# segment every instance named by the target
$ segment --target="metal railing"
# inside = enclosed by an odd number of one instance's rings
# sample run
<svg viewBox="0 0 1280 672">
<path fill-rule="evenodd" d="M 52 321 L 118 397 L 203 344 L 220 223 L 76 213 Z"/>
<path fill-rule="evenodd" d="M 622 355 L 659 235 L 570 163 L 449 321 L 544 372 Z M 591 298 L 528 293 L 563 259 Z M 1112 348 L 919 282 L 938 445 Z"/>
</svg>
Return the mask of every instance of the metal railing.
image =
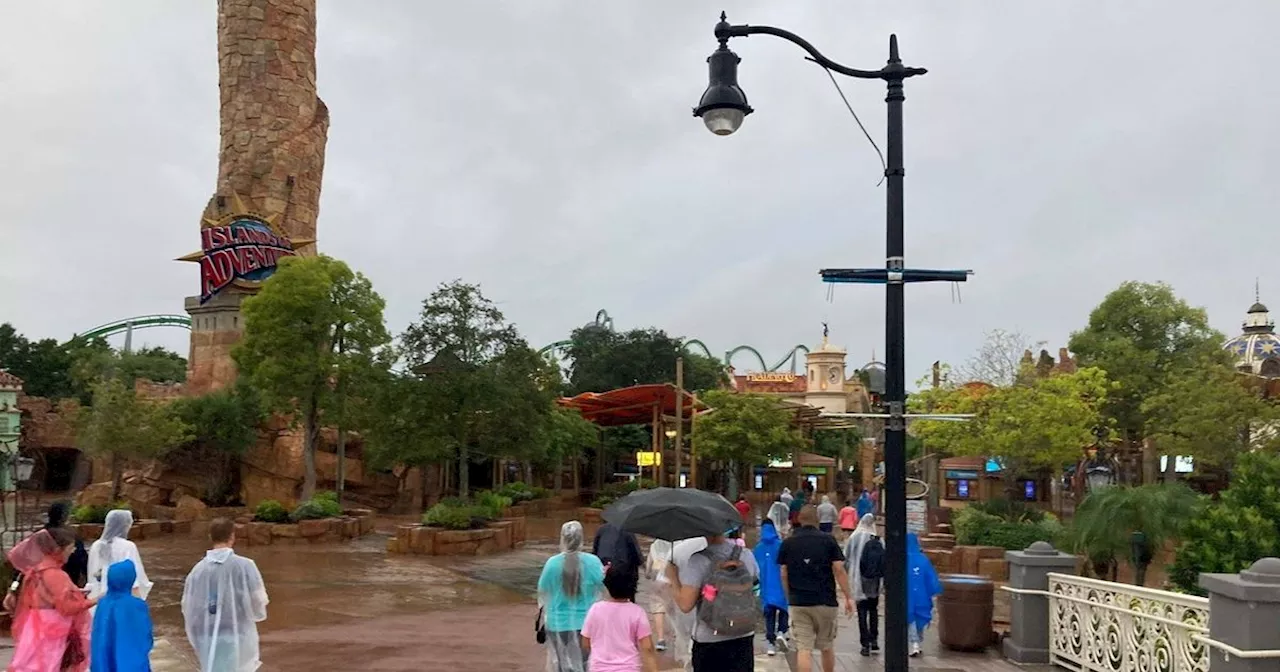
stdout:
<svg viewBox="0 0 1280 672">
<path fill-rule="evenodd" d="M 1210 650 L 1217 649 L 1226 656 L 1247 659 L 1280 659 L 1280 650 L 1242 650 L 1209 637 L 1209 600 L 1201 597 L 1051 572 L 1048 591 L 1001 587 L 1011 594 L 1044 596 L 1049 600 L 1050 663 L 1078 672 L 1207 672 L 1210 667 Z"/>
</svg>

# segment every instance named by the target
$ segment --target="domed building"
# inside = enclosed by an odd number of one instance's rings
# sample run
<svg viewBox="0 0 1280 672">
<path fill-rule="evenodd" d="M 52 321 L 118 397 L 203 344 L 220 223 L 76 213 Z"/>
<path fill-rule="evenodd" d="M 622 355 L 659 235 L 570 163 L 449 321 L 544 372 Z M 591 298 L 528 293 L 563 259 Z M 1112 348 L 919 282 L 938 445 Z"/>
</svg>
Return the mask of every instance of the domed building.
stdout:
<svg viewBox="0 0 1280 672">
<path fill-rule="evenodd" d="M 1233 355 L 1238 370 L 1267 378 L 1280 378 L 1280 339 L 1275 332 L 1275 325 L 1265 304 L 1256 301 L 1247 312 L 1242 334 L 1227 341 L 1223 347 Z"/>
</svg>

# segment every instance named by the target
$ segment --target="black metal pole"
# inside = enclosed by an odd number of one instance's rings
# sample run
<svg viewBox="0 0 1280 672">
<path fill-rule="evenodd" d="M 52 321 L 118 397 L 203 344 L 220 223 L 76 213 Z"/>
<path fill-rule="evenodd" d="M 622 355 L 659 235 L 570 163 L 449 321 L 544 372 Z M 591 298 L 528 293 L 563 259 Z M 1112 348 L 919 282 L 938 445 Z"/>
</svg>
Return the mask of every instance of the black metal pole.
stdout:
<svg viewBox="0 0 1280 672">
<path fill-rule="evenodd" d="M 886 672 L 905 672 L 908 668 L 906 564 L 906 530 L 905 377 L 904 283 L 903 279 L 904 229 L 903 104 L 904 98 L 903 77 L 887 77 L 886 260 L 886 399 L 890 416 L 885 432 L 885 467 L 884 506 L 886 535 L 885 668 Z M 891 36 L 887 73 L 901 67 L 896 36 Z"/>
</svg>

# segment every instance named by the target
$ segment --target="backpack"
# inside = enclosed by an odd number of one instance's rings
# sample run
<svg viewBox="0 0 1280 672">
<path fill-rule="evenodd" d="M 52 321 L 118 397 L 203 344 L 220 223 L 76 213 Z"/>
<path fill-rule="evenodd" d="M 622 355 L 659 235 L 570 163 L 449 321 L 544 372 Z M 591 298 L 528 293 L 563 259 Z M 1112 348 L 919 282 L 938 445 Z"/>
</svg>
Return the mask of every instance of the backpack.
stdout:
<svg viewBox="0 0 1280 672">
<path fill-rule="evenodd" d="M 864 543 L 859 566 L 859 574 L 864 579 L 880 579 L 884 577 L 885 551 L 883 544 L 878 537 L 873 537 Z"/>
<path fill-rule="evenodd" d="M 746 565 L 740 559 L 743 548 L 735 545 L 729 558 L 716 563 L 705 585 L 714 588 L 714 598 L 709 600 L 703 598 L 698 609 L 699 620 L 716 635 L 735 638 L 753 635 L 761 610 L 754 589 L 755 580 Z"/>
</svg>

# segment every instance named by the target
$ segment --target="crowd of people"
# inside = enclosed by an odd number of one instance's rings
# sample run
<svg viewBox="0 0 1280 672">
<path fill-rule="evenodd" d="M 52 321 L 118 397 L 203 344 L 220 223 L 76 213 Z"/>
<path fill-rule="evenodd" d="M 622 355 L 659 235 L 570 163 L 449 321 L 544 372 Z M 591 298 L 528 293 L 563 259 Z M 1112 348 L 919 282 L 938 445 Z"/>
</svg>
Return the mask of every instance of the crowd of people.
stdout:
<svg viewBox="0 0 1280 672">
<path fill-rule="evenodd" d="M 760 521 L 759 538 L 753 549 L 746 549 L 741 528 L 755 524 L 751 505 L 742 497 L 734 504 L 743 522 L 722 534 L 671 542 L 654 540 L 645 558 L 635 536 L 609 523 L 601 526 L 588 553 L 581 524 L 573 520 L 562 527 L 559 552 L 545 563 L 538 585 L 538 639 L 546 645 L 549 672 L 650 672 L 657 669 L 656 653 L 668 650 L 667 632 L 674 634 L 674 656 L 694 672 L 748 672 L 754 670 L 757 628 L 762 620 L 767 655 L 794 650 L 799 669 L 811 669 L 815 651 L 825 672 L 835 670 L 835 641 L 842 617 L 857 620 L 861 655 L 874 656 L 880 649 L 879 609 L 886 554 L 876 523 L 874 494 L 863 491 L 856 501 L 838 509 L 826 495 L 815 505 L 810 487 L 795 493 L 785 489 Z M 907 535 L 908 638 L 911 656 L 920 656 L 922 637 L 932 618 L 933 598 L 941 592 L 940 580 L 914 534 Z M 652 579 L 654 588 L 643 607 L 635 603 L 640 576 Z"/>
<path fill-rule="evenodd" d="M 134 520 L 129 510 L 111 510 L 107 515 L 101 537 L 86 551 L 81 540 L 65 525 L 69 506 L 60 502 L 51 507 L 45 527 L 16 545 L 6 555 L 17 574 L 4 599 L 4 610 L 12 615 L 12 632 L 15 646 L 8 672 L 149 672 L 154 638 L 147 599 L 152 587 L 136 545 L 127 539 Z M 268 598 L 262 578 L 253 560 L 234 554 L 235 526 L 229 519 L 216 519 L 209 524 L 212 547 L 186 577 L 181 601 L 186 633 L 199 661 L 201 672 L 248 672 L 259 668 L 257 623 L 265 620 Z"/>
</svg>

